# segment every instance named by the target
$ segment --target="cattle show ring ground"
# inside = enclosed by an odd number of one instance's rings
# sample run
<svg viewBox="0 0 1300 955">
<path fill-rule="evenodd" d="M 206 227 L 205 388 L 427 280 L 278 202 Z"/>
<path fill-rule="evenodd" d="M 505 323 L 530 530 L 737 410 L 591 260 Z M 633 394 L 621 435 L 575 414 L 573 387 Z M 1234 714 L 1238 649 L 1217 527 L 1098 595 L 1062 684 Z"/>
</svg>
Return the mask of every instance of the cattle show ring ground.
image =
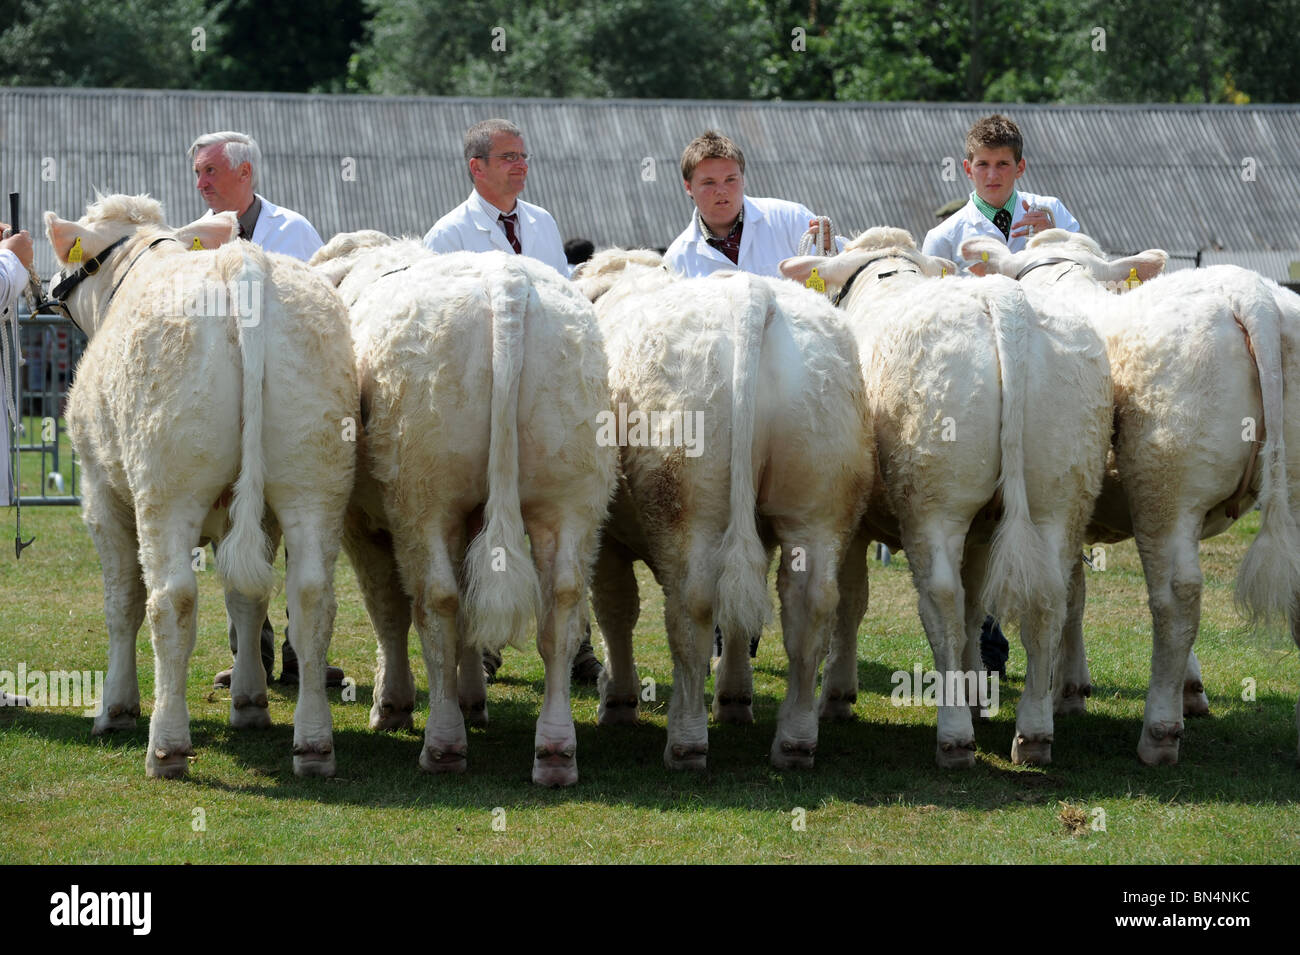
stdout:
<svg viewBox="0 0 1300 955">
<path fill-rule="evenodd" d="M 643 604 L 635 638 L 640 676 L 655 682 L 638 727 L 598 727 L 596 689 L 574 687 L 580 782 L 565 790 L 540 789 L 530 782 L 534 726 L 541 698 L 542 668 L 535 651 L 510 651 L 488 697 L 490 727 L 469 731 L 469 770 L 464 776 L 430 777 L 416 768 L 427 704 L 425 672 L 415 633 L 411 634 L 412 667 L 417 681 L 416 733 L 376 734 L 368 729 L 376 643 L 350 565 L 340 557 L 336 577 L 338 612 L 329 658 L 357 682 L 354 693 L 330 689 L 338 772 L 335 779 L 296 778 L 291 769 L 293 687 L 271 684 L 272 730 L 235 732 L 228 727 L 229 690 L 212 690 L 212 675 L 229 664 L 221 588 L 211 563 L 200 573 L 199 626 L 187 693 L 196 758 L 185 781 L 148 780 L 143 771 L 154 673 L 147 624 L 137 642 L 143 716 L 134 731 L 96 739 L 80 707 L 0 708 L 0 825 L 5 863 L 647 862 L 1300 863 L 1300 791 L 1295 720 L 1300 664 L 1294 644 L 1283 632 L 1251 631 L 1231 605 L 1235 570 L 1259 523 L 1253 510 L 1226 534 L 1202 543 L 1203 615 L 1196 646 L 1213 714 L 1188 720 L 1178 766 L 1144 768 L 1136 756 L 1151 653 L 1151 623 L 1138 556 L 1131 542 L 1105 548 L 1105 569 L 1090 571 L 1085 636 L 1094 689 L 1086 714 L 1056 719 L 1052 766 L 1016 767 L 1008 759 L 1025 658 L 1011 627 L 1012 653 L 996 716 L 976 724 L 979 758 L 969 772 L 936 768 L 934 708 L 891 705 L 892 673 L 932 666 L 904 556 L 870 564 L 871 607 L 861 630 L 858 659 L 861 688 L 853 722 L 822 725 L 814 770 L 777 773 L 767 762 L 787 666 L 777 629 L 766 632 L 755 663 L 755 725 L 710 727 L 707 774 L 669 773 L 661 763 L 672 672 L 663 625 L 662 595 L 643 566 L 637 569 Z M 4 669 L 103 671 L 108 652 L 99 561 L 76 508 L 24 509 L 23 532 L 37 542 L 0 570 Z M 279 643 L 285 618 L 282 592 L 271 605 Z"/>
</svg>

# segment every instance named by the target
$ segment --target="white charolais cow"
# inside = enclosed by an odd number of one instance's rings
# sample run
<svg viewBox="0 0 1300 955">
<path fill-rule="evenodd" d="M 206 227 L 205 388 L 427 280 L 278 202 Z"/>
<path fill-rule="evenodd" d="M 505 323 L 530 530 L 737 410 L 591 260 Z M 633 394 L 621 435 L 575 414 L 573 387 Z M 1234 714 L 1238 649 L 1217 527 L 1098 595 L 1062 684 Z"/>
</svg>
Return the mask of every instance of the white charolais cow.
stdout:
<svg viewBox="0 0 1300 955">
<path fill-rule="evenodd" d="M 837 288 L 858 341 L 868 398 L 872 407 L 884 496 L 875 495 L 841 578 L 843 604 L 823 687 L 823 713 L 837 715 L 835 701 L 856 696 L 856 632 L 866 606 L 865 573 L 867 541 L 874 536 L 905 549 L 919 597 L 920 614 L 940 674 L 980 671 L 978 633 L 986 610 L 1018 620 L 1028 659 L 1025 688 L 1017 707 L 1013 762 L 1050 763 L 1052 737 L 1051 662 L 1066 610 L 1066 586 L 1101 479 L 1109 422 L 1110 381 L 1104 347 L 1087 322 L 1055 322 L 1036 315 L 1015 282 L 955 278 L 953 263 L 921 255 L 905 231 L 880 227 L 862 234 L 835 258 L 800 257 L 782 264 L 784 274 L 805 280 L 815 266 L 829 288 Z M 960 698 L 945 698 L 938 709 L 938 763 L 942 766 L 971 766 L 975 747 L 971 710 Z"/>
<path fill-rule="evenodd" d="M 592 585 L 593 604 L 609 653 L 601 690 L 601 723 L 635 720 L 639 686 L 630 641 L 639 610 L 633 560 L 645 559 L 664 589 L 666 629 L 675 668 L 664 759 L 668 768 L 702 770 L 707 764 L 706 680 L 715 619 L 728 637 L 718 672 L 713 714 L 720 720 L 751 721 L 752 677 L 746 646 L 771 613 L 766 581 L 771 548 L 782 547 L 778 577 L 783 641 L 789 660 L 788 693 L 781 707 L 770 759 L 777 768 L 811 767 L 817 743 L 816 677 L 836 611 L 838 566 L 873 482 L 873 441 L 852 338 L 826 301 L 791 283 L 740 273 L 675 281 L 644 253 L 613 251 L 597 256 L 577 277 L 578 284 L 595 302 L 609 358 L 609 380 L 623 474 Z"/>
<path fill-rule="evenodd" d="M 104 706 L 94 732 L 133 727 L 140 706 L 135 660 L 135 635 L 147 614 L 155 653 L 155 700 L 145 767 L 149 776 L 184 776 L 192 752 L 185 692 L 188 661 L 196 639 L 197 593 L 192 553 L 204 537 L 220 542 L 217 558 L 240 643 L 232 683 L 231 724 L 238 727 L 268 726 L 266 680 L 256 642 L 274 582 L 271 562 L 281 528 L 289 554 L 286 585 L 291 635 L 303 671 L 294 722 L 294 770 L 301 775 L 333 775 L 335 765 L 324 666 L 335 610 L 333 575 L 352 478 L 356 448 L 346 432 L 358 413 L 358 395 L 343 305 L 327 283 L 301 263 L 231 239 L 237 230 L 233 216 L 215 216 L 174 231 L 164 226 L 161 204 L 146 196 L 103 196 L 75 223 L 46 212 L 46 230 L 59 262 L 74 273 L 55 290 L 90 339 L 68 400 L 69 431 L 82 465 L 83 514 L 101 558 L 110 646 Z M 209 251 L 191 251 L 195 240 Z"/>
<path fill-rule="evenodd" d="M 365 428 L 357 485 L 344 538 L 381 644 L 370 725 L 375 728 L 410 726 L 415 691 L 407 654 L 407 632 L 413 618 L 428 668 L 430 709 L 419 764 L 428 772 L 463 772 L 468 764 L 465 718 L 486 722 L 481 651 L 523 641 L 536 618 L 538 647 L 546 668 L 545 697 L 536 727 L 533 781 L 547 786 L 577 782 L 576 737 L 570 702 L 570 667 L 582 637 L 586 591 L 599 533 L 617 478 L 617 450 L 597 442 L 598 417 L 609 408 L 604 354 L 592 307 L 566 280 L 533 259 L 496 252 L 435 255 L 417 243 L 364 232 L 335 236 L 311 261 L 337 285 L 350 310 Z"/>
<path fill-rule="evenodd" d="M 1247 270 L 1226 265 L 1157 277 L 1167 257 L 1158 249 L 1109 262 L 1090 238 L 1054 229 L 1037 236 L 1026 250 L 1013 256 L 996 243 L 969 242 L 962 255 L 977 259 L 987 253 L 987 269 L 1019 277 L 1039 311 L 1091 318 L 1107 343 L 1114 377 L 1114 451 L 1089 535 L 1096 541 L 1117 541 L 1133 536 L 1143 563 L 1153 621 L 1152 673 L 1138 753 L 1145 764 L 1176 763 L 1186 713 L 1207 712 L 1198 663 L 1190 651 L 1199 626 L 1202 580 L 1197 541 L 1221 533 L 1257 500 L 1262 504 L 1261 530 L 1245 556 L 1237 577 L 1237 602 L 1256 618 L 1291 614 L 1292 635 L 1300 643 L 1300 617 L 1293 604 L 1300 592 L 1300 534 L 1291 502 L 1300 491 L 1290 481 L 1300 470 L 1300 393 L 1300 309 L 1293 294 Z M 1083 572 L 1079 569 L 1076 601 L 1064 638 L 1059 668 L 1063 684 L 1090 684 L 1082 641 Z M 1124 286 L 1132 272 L 1145 284 L 1118 297 L 1111 291 Z"/>
</svg>

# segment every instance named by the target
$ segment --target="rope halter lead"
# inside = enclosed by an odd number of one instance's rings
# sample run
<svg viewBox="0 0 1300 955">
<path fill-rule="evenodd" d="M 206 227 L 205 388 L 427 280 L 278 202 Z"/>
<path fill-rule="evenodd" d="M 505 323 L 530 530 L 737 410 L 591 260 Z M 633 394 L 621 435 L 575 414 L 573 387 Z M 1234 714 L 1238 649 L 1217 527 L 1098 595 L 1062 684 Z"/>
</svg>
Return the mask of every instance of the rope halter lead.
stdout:
<svg viewBox="0 0 1300 955">
<path fill-rule="evenodd" d="M 853 272 L 837 294 L 833 301 L 834 305 L 838 307 L 847 297 L 857 277 L 872 264 L 890 258 L 906 258 L 892 251 L 868 259 Z M 874 276 L 878 281 L 903 272 L 915 274 L 922 274 L 916 269 L 905 269 L 901 267 L 892 270 L 880 273 Z"/>
</svg>

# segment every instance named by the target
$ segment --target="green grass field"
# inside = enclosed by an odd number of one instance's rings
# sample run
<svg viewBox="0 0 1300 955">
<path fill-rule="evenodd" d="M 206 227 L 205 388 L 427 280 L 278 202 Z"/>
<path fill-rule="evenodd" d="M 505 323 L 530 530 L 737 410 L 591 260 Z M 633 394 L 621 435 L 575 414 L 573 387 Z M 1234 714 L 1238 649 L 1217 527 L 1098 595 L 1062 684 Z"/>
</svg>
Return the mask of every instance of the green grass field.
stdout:
<svg viewBox="0 0 1300 955">
<path fill-rule="evenodd" d="M 657 680 L 658 697 L 636 728 L 597 728 L 595 690 L 575 690 L 581 781 L 568 791 L 541 790 L 530 783 L 533 732 L 543 675 L 536 654 L 508 651 L 499 682 L 489 688 L 490 728 L 470 731 L 469 773 L 438 779 L 418 772 L 419 734 L 376 735 L 367 730 L 375 642 L 348 562 L 338 564 L 339 613 L 330 658 L 358 681 L 355 703 L 331 691 L 339 776 L 333 780 L 297 779 L 291 771 L 291 717 L 296 691 L 272 685 L 272 730 L 237 734 L 227 727 L 228 692 L 211 690 L 212 674 L 229 663 L 216 571 L 200 573 L 200 627 L 188 694 L 196 759 L 185 782 L 144 778 L 145 718 L 134 732 L 96 740 L 79 709 L 0 710 L 0 863 L 355 862 L 1046 862 L 1139 863 L 1300 862 L 1300 786 L 1294 717 L 1300 666 L 1289 637 L 1247 631 L 1231 607 L 1231 578 L 1259 520 L 1253 511 L 1237 528 L 1201 547 L 1206 580 L 1199 654 L 1214 715 L 1188 722 L 1180 766 L 1142 768 L 1135 755 L 1149 666 L 1150 623 L 1139 565 L 1131 543 L 1107 549 L 1107 570 L 1091 573 L 1086 634 L 1095 692 L 1086 715 L 1057 720 L 1052 767 L 1014 768 L 1008 757 L 1025 658 L 1016 641 L 998 716 L 977 726 L 979 761 L 970 772 L 941 771 L 934 765 L 934 712 L 890 705 L 890 672 L 931 665 L 904 560 L 871 565 L 872 604 L 858 652 L 862 690 L 853 723 L 822 727 L 815 771 L 775 773 L 766 761 L 784 685 L 784 655 L 775 632 L 764 636 L 755 672 L 755 726 L 711 728 L 708 775 L 670 775 L 661 762 L 672 677 L 658 591 L 642 571 L 643 610 L 636 638 L 640 672 Z M 25 510 L 24 532 L 38 537 L 19 563 L 11 555 L 12 511 L 5 511 L 4 554 L 0 558 L 0 669 L 104 669 L 107 655 L 98 560 L 78 515 L 70 507 Z M 146 629 L 139 643 L 142 700 L 147 714 L 153 694 L 152 655 Z M 423 693 L 425 676 L 413 634 L 413 665 Z M 272 604 L 277 633 L 284 623 L 283 595 Z M 1255 700 L 1241 699 L 1246 678 L 1256 681 Z M 414 718 L 421 729 L 427 709 L 422 699 Z"/>
</svg>

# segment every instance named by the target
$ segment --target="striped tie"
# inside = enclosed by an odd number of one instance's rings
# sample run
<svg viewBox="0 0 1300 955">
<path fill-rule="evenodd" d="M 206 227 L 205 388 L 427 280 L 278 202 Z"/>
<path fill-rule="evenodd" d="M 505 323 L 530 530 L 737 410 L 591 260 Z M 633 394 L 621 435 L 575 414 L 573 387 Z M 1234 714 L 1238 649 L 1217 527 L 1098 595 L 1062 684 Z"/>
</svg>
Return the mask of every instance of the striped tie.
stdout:
<svg viewBox="0 0 1300 955">
<path fill-rule="evenodd" d="M 507 238 L 516 254 L 522 254 L 521 245 L 516 231 L 517 221 L 517 213 L 512 213 L 507 215 L 503 214 L 499 215 L 499 221 L 503 225 Z"/>
</svg>

